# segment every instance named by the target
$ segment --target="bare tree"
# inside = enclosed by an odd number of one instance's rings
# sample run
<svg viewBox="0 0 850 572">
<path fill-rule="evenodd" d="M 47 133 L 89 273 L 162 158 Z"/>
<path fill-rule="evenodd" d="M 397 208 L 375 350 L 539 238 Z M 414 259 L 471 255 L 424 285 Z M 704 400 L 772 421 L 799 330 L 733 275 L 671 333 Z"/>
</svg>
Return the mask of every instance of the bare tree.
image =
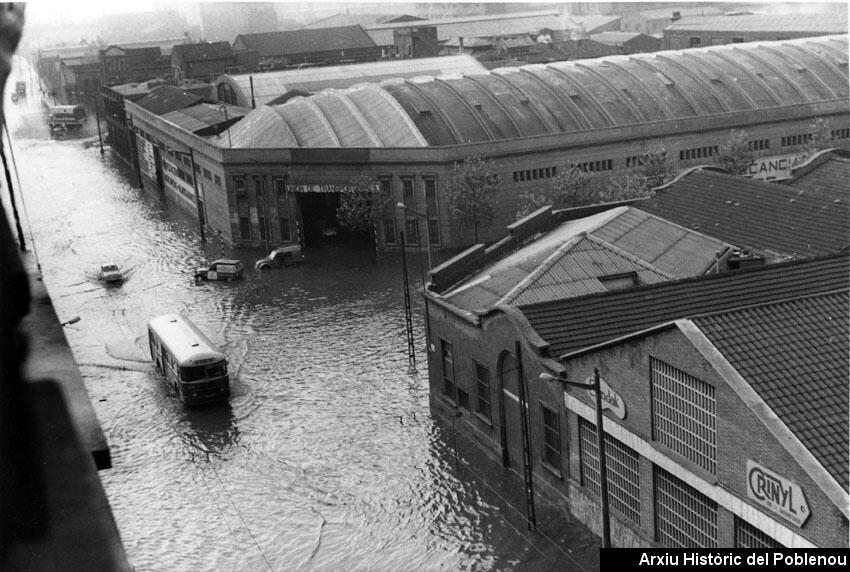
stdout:
<svg viewBox="0 0 850 572">
<path fill-rule="evenodd" d="M 491 224 L 498 210 L 498 204 L 497 195 L 500 189 L 500 181 L 495 169 L 495 164 L 493 160 L 483 160 L 477 156 L 466 157 L 463 163 L 455 163 L 453 171 L 446 187 L 449 211 L 463 224 L 472 226 L 476 244 L 479 239 L 479 227 Z"/>
<path fill-rule="evenodd" d="M 831 138 L 830 124 L 826 119 L 819 117 L 814 120 L 809 126 L 809 130 L 807 139 L 803 146 L 802 153 L 805 160 L 815 154 L 819 151 L 827 147 Z"/>
</svg>

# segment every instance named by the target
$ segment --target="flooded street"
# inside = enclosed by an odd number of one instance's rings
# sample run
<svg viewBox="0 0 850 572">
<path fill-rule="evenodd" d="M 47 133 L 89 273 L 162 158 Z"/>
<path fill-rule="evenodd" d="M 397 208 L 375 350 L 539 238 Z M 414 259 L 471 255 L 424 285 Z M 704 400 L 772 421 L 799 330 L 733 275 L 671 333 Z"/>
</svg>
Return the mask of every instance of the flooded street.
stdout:
<svg viewBox="0 0 850 572">
<path fill-rule="evenodd" d="M 225 253 L 245 261 L 246 280 L 195 285 L 192 272 L 224 252 L 214 240 L 203 245 L 193 221 L 150 191 L 139 190 L 135 173 L 107 150 L 102 157 L 92 126 L 78 139 L 52 140 L 41 116 L 37 86 L 30 84 L 30 98 L 15 104 L 6 101 L 7 119 L 19 175 L 25 227 L 60 319 L 82 318 L 64 329 L 111 448 L 113 469 L 99 472 L 131 563 L 139 571 L 266 570 L 591 570 L 597 566 L 596 540 L 539 507 L 540 533 L 527 533 L 521 480 L 482 457 L 429 414 L 421 301 L 413 294 L 418 373 L 408 371 L 400 257 L 363 248 L 328 247 L 308 250 L 306 265 L 258 274 L 252 266 L 266 251 L 225 249 Z M 146 332 L 147 319 L 168 312 L 186 313 L 229 357 L 233 393 L 228 407 L 187 410 L 164 384 L 150 360 Z M 114 262 L 130 272 L 123 285 L 105 288 L 96 278 L 100 263 Z M 421 258 L 410 256 L 411 278 L 419 286 Z"/>
</svg>

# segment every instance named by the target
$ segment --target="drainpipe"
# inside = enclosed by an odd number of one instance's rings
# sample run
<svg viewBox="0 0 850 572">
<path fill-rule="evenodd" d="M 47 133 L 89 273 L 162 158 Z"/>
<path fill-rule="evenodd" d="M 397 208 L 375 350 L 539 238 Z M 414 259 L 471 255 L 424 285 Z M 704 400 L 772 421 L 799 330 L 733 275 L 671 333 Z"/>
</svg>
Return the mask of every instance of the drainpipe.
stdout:
<svg viewBox="0 0 850 572">
<path fill-rule="evenodd" d="M 255 104 L 254 87 L 253 82 L 253 77 L 251 74 L 249 77 L 251 96 L 251 105 L 252 109 L 255 109 L 256 105 Z"/>
</svg>

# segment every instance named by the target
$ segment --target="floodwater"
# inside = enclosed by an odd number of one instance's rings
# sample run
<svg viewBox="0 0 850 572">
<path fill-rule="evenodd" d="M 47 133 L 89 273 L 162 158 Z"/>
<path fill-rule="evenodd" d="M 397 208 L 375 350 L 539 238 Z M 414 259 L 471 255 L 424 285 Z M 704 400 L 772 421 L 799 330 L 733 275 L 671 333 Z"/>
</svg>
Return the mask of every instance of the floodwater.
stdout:
<svg viewBox="0 0 850 572">
<path fill-rule="evenodd" d="M 521 480 L 482 455 L 429 413 L 421 303 L 413 293 L 418 373 L 408 370 L 400 258 L 363 248 L 330 247 L 308 250 L 305 266 L 259 274 L 250 269 L 244 281 L 195 285 L 192 271 L 223 252 L 219 243 L 201 244 L 195 224 L 153 192 L 140 190 L 134 173 L 107 150 L 101 155 L 92 125 L 75 139 L 51 140 L 41 116 L 37 85 L 19 67 L 11 80 L 28 79 L 30 97 L 15 104 L 5 98 L 12 148 L 20 179 L 18 198 L 27 231 L 60 319 L 82 318 L 64 329 L 111 448 L 113 469 L 99 472 L 131 563 L 138 571 L 261 570 L 589 570 L 598 568 L 597 543 L 586 531 L 538 505 L 539 532 L 527 532 Z M 146 320 L 167 312 L 186 313 L 230 358 L 232 397 L 226 406 L 187 411 L 163 383 L 148 357 Z M 121 286 L 106 287 L 96 279 L 100 263 L 117 262 L 129 276 Z M 252 267 L 263 250 L 224 250 Z M 411 256 L 411 280 L 419 285 L 421 257 Z"/>
</svg>

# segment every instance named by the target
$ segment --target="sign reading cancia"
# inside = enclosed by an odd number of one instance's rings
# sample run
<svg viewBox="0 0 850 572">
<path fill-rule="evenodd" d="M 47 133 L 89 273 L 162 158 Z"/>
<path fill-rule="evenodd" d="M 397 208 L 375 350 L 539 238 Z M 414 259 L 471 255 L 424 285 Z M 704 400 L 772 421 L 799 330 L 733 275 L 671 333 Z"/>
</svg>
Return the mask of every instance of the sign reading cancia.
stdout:
<svg viewBox="0 0 850 572">
<path fill-rule="evenodd" d="M 748 497 L 756 502 L 797 525 L 801 528 L 810 515 L 810 509 L 802 489 L 799 485 L 777 474 L 756 462 L 748 459 L 746 468 Z"/>
</svg>

